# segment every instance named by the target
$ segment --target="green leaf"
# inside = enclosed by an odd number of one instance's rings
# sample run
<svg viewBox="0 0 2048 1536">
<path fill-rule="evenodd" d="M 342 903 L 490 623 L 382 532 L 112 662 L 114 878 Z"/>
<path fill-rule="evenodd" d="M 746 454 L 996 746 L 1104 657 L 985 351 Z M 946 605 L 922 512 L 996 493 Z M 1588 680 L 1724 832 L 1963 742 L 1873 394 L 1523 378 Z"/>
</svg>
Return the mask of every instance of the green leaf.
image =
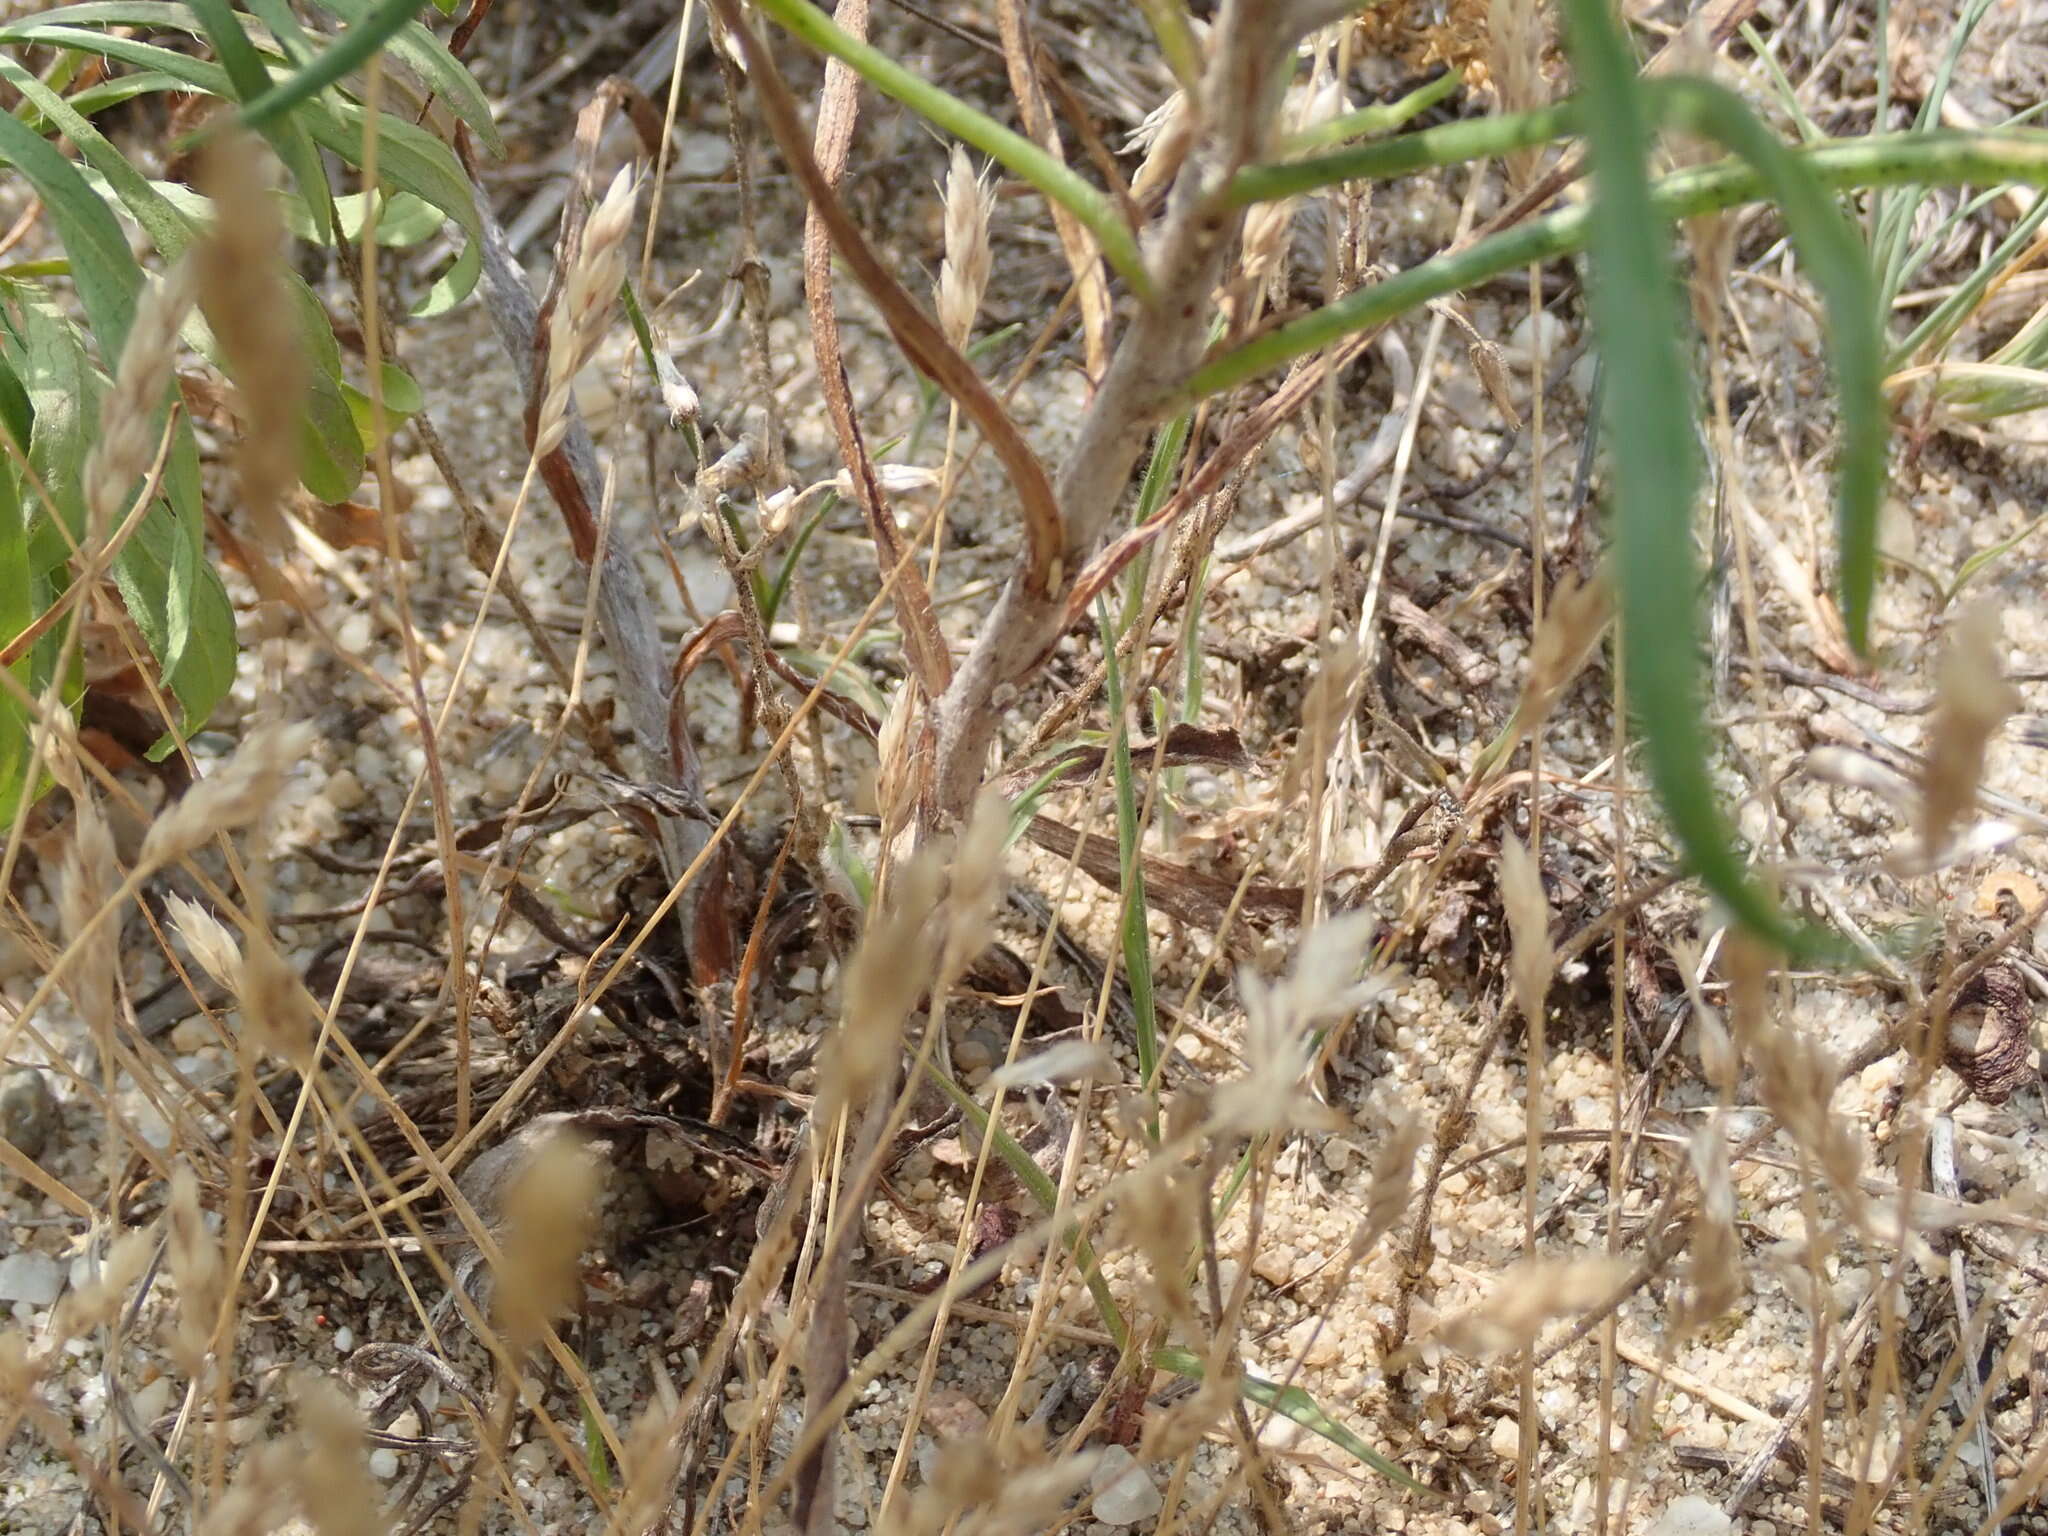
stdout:
<svg viewBox="0 0 2048 1536">
<path fill-rule="evenodd" d="M 376 228 L 377 244 L 392 249 L 425 243 L 442 229 L 446 217 L 431 205 L 412 194 L 400 192 L 394 196 L 380 196 Z M 354 193 L 332 199 L 340 238 L 353 242 L 361 240 L 369 199 L 366 194 Z M 302 200 L 291 196 L 284 201 L 286 223 L 296 237 L 313 243 L 322 240 Z"/>
<path fill-rule="evenodd" d="M 264 97 L 272 91 L 271 72 L 226 0 L 190 0 L 191 7 L 233 85 L 233 99 L 244 102 Z M 298 122 L 284 119 L 259 121 L 244 119 L 262 132 L 289 171 L 303 198 L 323 232 L 327 227 L 327 183 L 319 155 Z"/>
<path fill-rule="evenodd" d="M 415 16 L 424 0 L 379 0 L 356 25 L 350 27 L 312 62 L 261 95 L 243 102 L 240 118 L 244 126 L 257 127 L 285 118 L 293 109 L 363 66 Z M 202 0 L 202 3 L 222 3 L 222 0 Z"/>
<path fill-rule="evenodd" d="M 427 27 L 414 19 L 403 22 L 389 38 L 389 52 L 446 103 L 459 119 L 468 126 L 494 158 L 502 158 L 504 149 L 489 103 L 471 73 Z M 316 4 L 354 26 L 360 26 L 374 14 L 369 0 L 315 0 Z"/>
<path fill-rule="evenodd" d="M 72 278 L 95 335 L 105 355 L 117 357 L 131 323 L 142 276 L 117 221 L 70 160 L 12 116 L 0 112 L 0 161 L 13 165 L 43 201 L 70 262 Z"/>
<path fill-rule="evenodd" d="M 1614 464 L 1613 522 L 1629 704 L 1639 723 L 1647 764 L 1665 814 L 1697 875 L 1744 926 L 1792 952 L 1809 953 L 1817 947 L 1747 875 L 1734 833 L 1717 804 L 1701 691 L 1700 634 L 1692 521 L 1700 464 L 1692 422 L 1693 390 L 1678 344 L 1684 328 L 1668 242 L 1652 203 L 1647 165 L 1651 121 L 1636 79 L 1637 65 L 1604 0 L 1564 0 L 1565 31 L 1580 80 L 1594 191 L 1590 212 L 1588 305 L 1607 380 L 1603 393 L 1606 436 Z"/>
<path fill-rule="evenodd" d="M 178 736 L 185 737 L 202 728 L 214 708 L 226 694 L 234 679 L 235 627 L 233 611 L 217 573 L 206 561 L 189 562 L 177 552 L 183 537 L 167 510 L 160 507 L 149 515 L 128 542 L 115 566 L 115 580 L 128 610 L 165 673 L 165 682 L 180 708 Z M 153 761 L 171 751 L 176 740 L 168 736 L 150 749 Z M 173 667 L 168 659 L 177 631 L 186 638 Z M 174 616 L 172 607 L 174 596 L 182 611 Z M 184 560 L 177 582 L 172 572 Z"/>
<path fill-rule="evenodd" d="M 1439 1500 L 1442 1494 L 1413 1478 L 1397 1464 L 1371 1447 L 1350 1429 L 1324 1411 L 1311 1395 L 1298 1386 L 1285 1386 L 1242 1372 L 1238 1379 L 1238 1390 L 1247 1400 L 1270 1409 L 1339 1446 L 1382 1475 L 1411 1491 Z M 1154 1351 L 1152 1365 L 1188 1379 L 1201 1380 L 1205 1374 L 1204 1362 L 1191 1350 L 1167 1346 Z"/>
<path fill-rule="evenodd" d="M 1870 613 L 1877 571 L 1877 526 L 1888 454 L 1889 416 L 1884 394 L 1885 363 L 1876 284 L 1859 238 L 1822 183 L 1729 89 L 1701 79 L 1676 78 L 1657 83 L 1647 96 L 1658 120 L 1687 127 L 1714 139 L 1751 166 L 1780 211 L 1806 273 L 1821 292 L 1826 308 L 1828 337 L 1840 408 L 1843 441 L 1838 458 L 1837 532 L 1842 614 L 1850 643 L 1859 653 L 1868 654 Z"/>
</svg>

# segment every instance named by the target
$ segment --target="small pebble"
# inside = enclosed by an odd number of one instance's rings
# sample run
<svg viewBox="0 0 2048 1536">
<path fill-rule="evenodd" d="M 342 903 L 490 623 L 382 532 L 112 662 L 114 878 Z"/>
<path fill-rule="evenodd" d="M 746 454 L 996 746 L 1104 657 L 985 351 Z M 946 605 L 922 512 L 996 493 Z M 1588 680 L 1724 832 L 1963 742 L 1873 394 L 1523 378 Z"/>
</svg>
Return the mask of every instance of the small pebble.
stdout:
<svg viewBox="0 0 2048 1536">
<path fill-rule="evenodd" d="M 343 1326 L 336 1329 L 333 1338 L 333 1345 L 338 1354 L 345 1356 L 352 1352 L 355 1343 L 352 1329 L 347 1326 Z"/>
<path fill-rule="evenodd" d="M 1515 1418 L 1504 1416 L 1496 1421 L 1489 1438 L 1489 1444 L 1494 1454 L 1504 1460 L 1514 1461 L 1518 1458 L 1520 1450 L 1520 1426 Z"/>
<path fill-rule="evenodd" d="M 7 1073 L 0 1081 L 0 1134 L 31 1159 L 40 1159 L 57 1124 L 58 1108 L 45 1074 L 37 1069 L 25 1068 Z"/>
<path fill-rule="evenodd" d="M 1687 1495 L 1673 1500 L 1650 1526 L 1647 1536 L 1725 1536 L 1733 1528 L 1733 1522 L 1714 1502 L 1696 1495 Z"/>
<path fill-rule="evenodd" d="M 31 1250 L 15 1251 L 0 1258 L 0 1302 L 26 1303 L 33 1306 L 48 1306 L 55 1302 L 62 1291 L 63 1271 L 55 1259 L 45 1254 Z"/>
<path fill-rule="evenodd" d="M 1112 1445 L 1102 1451 L 1091 1479 L 1093 1494 L 1092 1512 L 1096 1520 L 1112 1526 L 1129 1526 L 1156 1516 L 1163 1506 L 1163 1497 L 1149 1475 L 1126 1447 Z"/>
<path fill-rule="evenodd" d="M 381 1481 L 392 1481 L 398 1474 L 399 1467 L 397 1453 L 389 1447 L 379 1447 L 371 1452 L 368 1459 L 370 1472 Z"/>
</svg>

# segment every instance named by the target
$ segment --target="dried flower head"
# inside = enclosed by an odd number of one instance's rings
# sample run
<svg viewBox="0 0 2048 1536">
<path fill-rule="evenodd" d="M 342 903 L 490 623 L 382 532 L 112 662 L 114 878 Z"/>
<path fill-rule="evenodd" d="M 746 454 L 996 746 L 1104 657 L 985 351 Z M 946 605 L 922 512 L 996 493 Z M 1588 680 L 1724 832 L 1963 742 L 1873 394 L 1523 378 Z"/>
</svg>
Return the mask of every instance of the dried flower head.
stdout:
<svg viewBox="0 0 2048 1536">
<path fill-rule="evenodd" d="M 304 1070 L 310 1068 L 316 1030 L 311 1001 L 296 970 L 283 957 L 266 935 L 251 940 L 245 951 L 234 982 L 243 1021 L 243 1038 L 247 1044 Z"/>
<path fill-rule="evenodd" d="M 1383 976 L 1360 979 L 1359 970 L 1377 920 L 1370 912 L 1352 912 L 1327 921 L 1303 938 L 1293 973 L 1269 983 L 1248 970 L 1239 972 L 1238 985 L 1246 1016 L 1244 1046 L 1247 1074 L 1217 1087 L 1210 1098 L 1210 1123 L 1222 1134 L 1254 1135 L 1291 1128 L 1332 1129 L 1342 1122 L 1313 1098 L 1304 1077 L 1314 1058 L 1313 1030 L 1320 1024 L 1352 1012 L 1383 992 L 1389 983 Z"/>
<path fill-rule="evenodd" d="M 158 417 L 172 378 L 180 328 L 194 301 L 197 285 L 192 263 L 183 260 L 173 265 L 160 281 L 150 286 L 140 299 L 109 390 L 101 404 L 97 434 L 86 459 L 82 477 L 92 545 L 97 548 L 122 512 L 131 487 L 150 469 L 156 447 Z"/>
<path fill-rule="evenodd" d="M 1964 610 L 1955 621 L 1937 673 L 1935 712 L 1929 728 L 1927 753 L 1921 781 L 1921 852 L 1928 860 L 1937 857 L 1958 822 L 1974 802 L 1983 773 L 1987 746 L 2020 702 L 2016 688 L 2004 677 L 2001 654 L 2001 614 L 1994 604 L 1982 601 Z"/>
<path fill-rule="evenodd" d="M 1728 1149 L 1717 1122 L 1701 1126 L 1691 1142 L 1690 1154 L 1700 1189 L 1699 1207 L 1694 1219 L 1689 1262 L 1691 1289 L 1684 1316 L 1686 1326 L 1699 1327 L 1725 1314 L 1740 1298 L 1743 1284 L 1740 1242 L 1736 1227 L 1737 1210 L 1729 1168 Z"/>
<path fill-rule="evenodd" d="M 989 177 L 975 175 L 965 150 L 956 144 L 951 151 L 948 174 L 944 186 L 944 251 L 935 296 L 939 324 L 947 339 L 958 349 L 966 345 L 988 283 L 992 264 L 989 229 L 994 207 L 994 192 Z"/>
<path fill-rule="evenodd" d="M 330 1380 L 307 1370 L 294 1374 L 291 1387 L 306 1452 L 297 1465 L 298 1489 L 302 1511 L 319 1536 L 387 1536 L 378 1501 L 362 1498 L 362 1490 L 370 1485 L 365 1425 L 353 1402 Z"/>
<path fill-rule="evenodd" d="M 175 1323 L 170 1344 L 171 1355 L 187 1377 L 199 1378 L 204 1368 L 221 1299 L 224 1269 L 219 1241 L 207 1226 L 200 1203 L 197 1179 L 190 1167 L 182 1164 L 173 1171 L 168 1209 L 166 1262 L 176 1291 Z"/>
<path fill-rule="evenodd" d="M 538 1345 L 549 1322 L 575 1310 L 581 1299 L 581 1257 L 594 1229 L 602 1179 L 601 1163 L 591 1145 L 575 1133 L 560 1129 L 537 1143 L 509 1182 L 504 1197 L 501 1243 L 505 1263 L 496 1278 L 494 1297 L 497 1320 L 514 1355 L 523 1355 Z"/>
<path fill-rule="evenodd" d="M 235 382 L 242 430 L 236 461 L 245 514 L 259 539 L 272 550 L 283 547 L 282 500 L 299 475 L 300 416 L 308 385 L 295 302 L 284 272 L 285 229 L 262 148 L 251 134 L 224 132 L 212 138 L 202 160 L 199 185 L 213 202 L 213 227 L 192 251 L 199 303 Z"/>
<path fill-rule="evenodd" d="M 585 222 L 580 249 L 575 254 L 551 318 L 545 388 L 537 417 L 535 455 L 551 453 L 566 433 L 574 377 L 591 361 L 603 339 L 612 305 L 622 288 L 626 273 L 625 239 L 631 228 L 637 191 L 637 166 L 623 167 Z"/>
<path fill-rule="evenodd" d="M 869 913 L 863 933 L 847 965 L 843 989 L 842 1024 L 820 1069 L 821 1097 L 827 1101 L 816 1113 L 817 1123 L 829 1125 L 838 1105 L 861 1102 L 877 1078 L 890 1066 L 901 1043 L 906 1020 L 936 980 L 939 955 L 932 939 L 945 877 L 937 848 L 926 848 L 897 867 L 890 878 L 885 899 Z"/>
<path fill-rule="evenodd" d="M 1353 1264 L 1363 1259 L 1400 1221 L 1407 1208 L 1425 1137 L 1423 1122 L 1412 1115 L 1395 1123 L 1377 1162 L 1367 1198 L 1365 1215 L 1348 1245 L 1347 1258 Z"/>
<path fill-rule="evenodd" d="M 1473 1356 L 1494 1357 L 1530 1346 L 1548 1323 L 1582 1313 L 1604 1302 L 1629 1271 L 1626 1261 L 1604 1255 L 1577 1259 L 1539 1259 L 1526 1261 L 1512 1268 L 1482 1304 L 1444 1324 L 1440 1336 L 1448 1347 Z"/>
<path fill-rule="evenodd" d="M 226 926 L 206 908 L 176 893 L 167 893 L 164 904 L 172 926 L 184 941 L 187 952 L 212 980 L 225 987 L 234 987 L 239 977 L 242 960 L 240 946 Z"/>
<path fill-rule="evenodd" d="M 1502 838 L 1499 884 L 1512 938 L 1511 983 L 1517 1006 L 1532 1027 L 1540 1025 L 1555 966 L 1555 955 L 1550 942 L 1550 909 L 1534 855 L 1516 838 L 1509 833 Z"/>
<path fill-rule="evenodd" d="M 72 836 L 62 862 L 59 881 L 59 916 L 67 955 L 61 982 L 80 1018 L 93 1030 L 110 1034 L 116 1024 L 115 987 L 119 972 L 119 916 L 101 919 L 101 908 L 121 884 L 112 835 L 96 801 L 89 791 L 74 800 Z"/>
<path fill-rule="evenodd" d="M 305 723 L 260 726 L 239 746 L 234 755 L 193 786 L 153 823 L 144 841 L 138 866 L 154 870 L 187 854 L 218 833 L 249 826 L 265 812 L 276 797 L 291 767 L 305 756 L 315 738 L 314 728 Z"/>
</svg>

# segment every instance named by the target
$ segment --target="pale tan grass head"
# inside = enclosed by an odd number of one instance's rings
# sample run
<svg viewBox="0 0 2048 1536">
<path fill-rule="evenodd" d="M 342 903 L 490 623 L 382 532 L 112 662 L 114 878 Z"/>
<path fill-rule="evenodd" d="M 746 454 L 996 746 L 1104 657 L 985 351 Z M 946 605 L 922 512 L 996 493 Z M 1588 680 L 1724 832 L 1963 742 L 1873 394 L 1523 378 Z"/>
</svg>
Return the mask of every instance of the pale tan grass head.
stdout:
<svg viewBox="0 0 2048 1536">
<path fill-rule="evenodd" d="M 944 212 L 944 252 L 934 298 L 941 330 L 956 349 L 966 348 L 990 277 L 992 259 L 989 230 L 994 208 L 994 190 L 987 176 L 976 176 L 964 149 L 956 144 L 951 151 L 948 173 L 943 186 Z"/>
<path fill-rule="evenodd" d="M 147 287 L 140 299 L 108 392 L 101 403 L 98 432 L 85 461 L 82 479 L 93 545 L 97 546 L 121 515 L 131 488 L 149 469 L 157 448 L 155 422 L 173 377 L 180 329 L 193 303 L 198 286 L 192 261 L 175 262 L 160 281 Z"/>
<path fill-rule="evenodd" d="M 2021 702 L 2017 690 L 2004 676 L 2001 614 L 1995 603 L 1980 601 L 1963 610 L 1954 622 L 1937 671 L 1935 712 L 1930 727 L 1921 784 L 1921 852 L 1929 861 L 1937 857 L 1975 800 L 1984 772 L 1987 747 Z"/>
<path fill-rule="evenodd" d="M 168 1208 L 166 1264 L 176 1292 L 175 1317 L 168 1348 L 173 1359 L 188 1377 L 197 1379 L 205 1369 L 225 1276 L 219 1239 L 208 1228 L 200 1201 L 197 1177 L 188 1165 L 180 1164 L 173 1172 Z"/>
<path fill-rule="evenodd" d="M 1314 1029 L 1365 1005 L 1389 985 L 1387 977 L 1359 977 L 1378 918 L 1360 910 L 1328 920 L 1303 937 L 1293 971 L 1276 981 L 1267 981 L 1247 969 L 1239 973 L 1238 985 L 1245 1012 L 1245 1075 L 1218 1085 L 1209 1097 L 1211 1127 L 1220 1134 L 1255 1135 L 1289 1129 L 1338 1129 L 1343 1120 L 1314 1097 L 1305 1075 L 1315 1059 Z"/>
<path fill-rule="evenodd" d="M 1688 1262 L 1691 1292 L 1683 1315 L 1685 1327 L 1698 1328 L 1725 1314 L 1741 1298 L 1743 1283 L 1740 1241 L 1736 1226 L 1737 1210 L 1729 1166 L 1728 1149 L 1717 1123 L 1708 1123 L 1695 1133 L 1689 1151 L 1700 1192 Z"/>
<path fill-rule="evenodd" d="M 535 455 L 545 455 L 557 447 L 566 432 L 575 376 L 592 360 L 603 340 L 612 308 L 626 278 L 626 238 L 632 226 L 637 190 L 637 165 L 628 165 L 619 172 L 584 224 L 582 243 L 563 285 L 550 321 L 546 384 L 537 418 Z"/>
<path fill-rule="evenodd" d="M 365 1426 L 356 1406 L 331 1380 L 308 1370 L 294 1375 L 292 1389 L 305 1452 L 298 1465 L 298 1489 L 302 1511 L 319 1536 L 385 1536 L 387 1526 L 382 1517 L 381 1500 L 363 1495 L 372 1486 Z"/>
<path fill-rule="evenodd" d="M 499 1236 L 505 1263 L 495 1278 L 494 1303 L 497 1324 L 515 1358 L 524 1356 L 541 1343 L 547 1324 L 574 1311 L 582 1296 L 581 1257 L 595 1229 L 598 1200 L 603 1186 L 602 1165 L 594 1147 L 572 1132 L 560 1130 L 541 1139 L 511 1179 L 503 1200 L 504 1223 Z"/>
<path fill-rule="evenodd" d="M 1511 1268 L 1482 1304 L 1446 1322 L 1438 1334 L 1443 1343 L 1455 1351 L 1483 1358 L 1495 1358 L 1531 1346 L 1548 1324 L 1573 1317 L 1604 1303 L 1627 1274 L 1630 1266 L 1621 1258 L 1604 1255 L 1569 1259 L 1542 1258 L 1525 1261 Z"/>
<path fill-rule="evenodd" d="M 317 737 L 310 724 L 261 725 L 246 738 L 231 757 L 199 781 L 153 823 L 144 841 L 139 866 L 153 870 L 183 857 L 219 833 L 246 827 L 262 816 L 275 799 L 293 765 L 302 760 Z"/>
<path fill-rule="evenodd" d="M 1511 934 L 1510 980 L 1515 1000 L 1525 1020 L 1540 1026 L 1556 962 L 1549 935 L 1551 912 L 1536 859 L 1522 842 L 1510 833 L 1503 835 L 1498 873 L 1500 889 Z"/>
<path fill-rule="evenodd" d="M 234 381 L 242 434 L 235 454 L 244 513 L 261 542 L 272 551 L 285 547 L 281 507 L 299 472 L 300 417 L 310 383 L 298 332 L 299 316 L 284 266 L 286 235 L 265 150 L 247 133 L 223 132 L 211 138 L 201 163 L 200 186 L 213 202 L 213 227 L 192 249 L 198 300 Z"/>
</svg>

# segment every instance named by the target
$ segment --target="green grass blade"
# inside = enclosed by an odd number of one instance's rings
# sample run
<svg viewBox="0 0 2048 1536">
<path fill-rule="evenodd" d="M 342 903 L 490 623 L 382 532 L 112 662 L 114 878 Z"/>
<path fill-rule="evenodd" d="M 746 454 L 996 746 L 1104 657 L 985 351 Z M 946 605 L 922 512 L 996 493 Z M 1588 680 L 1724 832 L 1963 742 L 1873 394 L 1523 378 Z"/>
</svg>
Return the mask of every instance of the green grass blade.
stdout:
<svg viewBox="0 0 2048 1536">
<path fill-rule="evenodd" d="M 1238 207 L 1300 194 L 1343 183 L 1366 180 L 1377 181 L 1545 145 L 1579 131 L 1581 116 L 1577 101 L 1569 100 L 1525 112 L 1446 124 L 1423 131 L 1291 161 L 1248 168 L 1238 173 L 1229 186 L 1228 203 Z"/>
<path fill-rule="evenodd" d="M 1363 137 L 1391 133 L 1418 115 L 1454 95 L 1464 83 L 1462 72 L 1452 69 L 1392 102 L 1372 104 L 1313 126 L 1288 140 L 1289 150 L 1308 151 L 1323 149 Z"/>
<path fill-rule="evenodd" d="M 907 106 L 957 138 L 985 154 L 1071 212 L 1095 237 L 1105 258 L 1139 297 L 1149 300 L 1154 291 L 1136 240 L 1113 201 L 1031 140 L 1006 127 L 909 70 L 878 49 L 849 36 L 807 0 L 756 0 L 757 7 L 796 37 L 818 51 L 840 59 L 876 89 Z"/>
<path fill-rule="evenodd" d="M 310 64 L 241 107 L 240 119 L 244 126 L 258 128 L 287 116 L 293 109 L 367 64 L 407 23 L 413 21 L 424 0 L 383 0 L 334 41 Z"/>
<path fill-rule="evenodd" d="M 118 221 L 74 165 L 52 145 L 9 114 L 0 114 L 0 161 L 11 165 L 39 196 L 50 215 L 70 263 L 71 276 L 104 356 L 117 359 L 131 325 L 142 275 Z"/>
<path fill-rule="evenodd" d="M 191 0 L 191 7 L 233 86 L 232 99 L 243 102 L 262 97 L 273 89 L 269 67 L 248 36 L 227 0 Z M 331 226 L 327 200 L 328 188 L 319 156 L 300 123 L 286 120 L 255 123 L 288 169 L 325 239 L 330 237 Z"/>
<path fill-rule="evenodd" d="M 389 53 L 441 98 L 495 158 L 503 158 L 503 145 L 488 101 L 471 73 L 424 23 L 408 18 L 389 36 Z M 316 4 L 347 22 L 352 29 L 369 21 L 375 13 L 369 0 L 315 0 Z"/>
<path fill-rule="evenodd" d="M 1325 1412 L 1309 1393 L 1297 1386 L 1285 1386 L 1242 1373 L 1238 1379 L 1239 1393 L 1251 1402 L 1274 1411 L 1335 1444 L 1398 1485 L 1437 1500 L 1442 1494 L 1413 1478 L 1397 1464 L 1368 1445 L 1349 1428 Z M 1153 1352 L 1152 1365 L 1187 1379 L 1202 1380 L 1206 1373 L 1205 1363 L 1190 1349 L 1166 1346 Z"/>
<path fill-rule="evenodd" d="M 1157 1110 L 1159 1043 L 1155 982 L 1151 962 L 1138 800 L 1129 742 L 1129 721 L 1117 652 L 1120 633 L 1110 620 L 1107 598 L 1098 601 L 1098 623 L 1103 636 L 1105 705 L 1111 724 L 1111 773 L 1116 806 L 1122 899 L 1119 929 L 1126 979 L 1133 1007 L 1140 1078 L 1149 1099 L 1147 1126 L 1152 1141 L 1158 1140 Z"/>
<path fill-rule="evenodd" d="M 1185 393 L 1194 399 L 1232 388 L 1354 334 L 1403 315 L 1429 301 L 1524 267 L 1574 253 L 1586 245 L 1590 210 L 1575 208 L 1522 224 L 1471 246 L 1448 252 L 1282 325 L 1212 359 L 1191 377 Z M 2023 185 L 2048 189 L 2048 133 L 2035 130 L 1884 135 L 1797 151 L 1797 157 L 1829 191 L 1916 184 L 1961 185 Z M 1665 177 L 1652 188 L 1651 214 L 1668 223 L 1757 201 L 1763 194 L 1762 178 L 1741 161 L 1724 161 Z"/>
<path fill-rule="evenodd" d="M 1637 63 L 1604 0 L 1566 0 L 1562 10 L 1571 54 L 1581 82 L 1595 196 L 1590 207 L 1588 308 L 1608 380 L 1604 416 L 1614 475 L 1613 529 L 1623 632 L 1629 646 L 1628 695 L 1659 801 L 1695 873 L 1743 925 L 1792 951 L 1807 952 L 1815 946 L 1746 875 L 1734 832 L 1717 807 L 1701 693 L 1700 632 L 1691 516 L 1701 467 L 1692 425 L 1693 387 L 1678 344 L 1684 328 L 1668 243 L 1653 204 L 1647 161 L 1652 121 L 1637 80 Z"/>
<path fill-rule="evenodd" d="M 1884 389 L 1885 364 L 1875 282 L 1859 239 L 1833 199 L 1806 167 L 1730 90 L 1704 79 L 1670 79 L 1647 94 L 1656 117 L 1665 124 L 1685 126 L 1715 140 L 1756 170 L 1767 194 L 1777 204 L 1802 264 L 1824 299 L 1831 358 L 1840 405 L 1842 440 L 1838 469 L 1837 520 L 1840 602 L 1849 642 L 1859 653 L 1868 654 L 1871 607 L 1877 572 L 1877 522 L 1884 489 L 1889 425 Z"/>
</svg>

